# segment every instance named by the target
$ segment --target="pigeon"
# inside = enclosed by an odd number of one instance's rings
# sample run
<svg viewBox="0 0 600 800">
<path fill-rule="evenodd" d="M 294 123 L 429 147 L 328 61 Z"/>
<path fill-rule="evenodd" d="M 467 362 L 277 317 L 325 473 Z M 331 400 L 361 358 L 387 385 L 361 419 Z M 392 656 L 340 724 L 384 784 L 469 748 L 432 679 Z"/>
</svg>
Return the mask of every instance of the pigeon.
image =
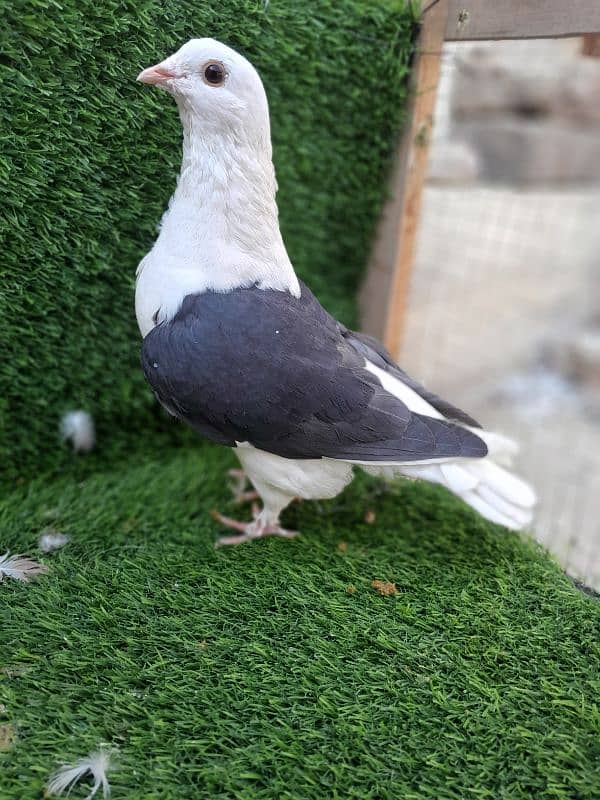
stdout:
<svg viewBox="0 0 600 800">
<path fill-rule="evenodd" d="M 351 482 L 356 468 L 391 481 L 403 477 L 440 483 L 489 520 L 511 529 L 522 529 L 532 521 L 536 495 L 528 484 L 506 469 L 517 447 L 509 438 L 483 429 L 473 418 L 408 376 L 378 340 L 347 328 L 328 313 L 294 271 L 279 229 L 268 102 L 259 74 L 244 56 L 212 38 L 188 40 L 175 54 L 141 72 L 136 80 L 163 88 L 175 98 L 184 132 L 181 171 L 152 249 L 140 262 L 136 275 L 136 315 L 142 339 L 141 358 L 143 372 L 158 401 L 170 413 L 210 441 L 233 449 L 262 503 L 248 523 L 214 513 L 217 520 L 236 533 L 219 539 L 217 545 L 238 544 L 268 536 L 293 537 L 298 533 L 281 527 L 280 514 L 295 499 L 332 499 Z"/>
</svg>

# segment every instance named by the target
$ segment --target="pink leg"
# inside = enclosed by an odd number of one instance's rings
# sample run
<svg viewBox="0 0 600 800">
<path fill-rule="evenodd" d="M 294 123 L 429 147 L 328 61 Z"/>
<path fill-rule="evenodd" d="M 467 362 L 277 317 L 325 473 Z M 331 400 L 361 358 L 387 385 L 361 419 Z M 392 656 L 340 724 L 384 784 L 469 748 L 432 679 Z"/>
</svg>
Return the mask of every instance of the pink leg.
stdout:
<svg viewBox="0 0 600 800">
<path fill-rule="evenodd" d="M 252 522 L 244 523 L 225 516 L 216 511 L 211 511 L 211 516 L 221 524 L 234 530 L 240 531 L 240 535 L 220 537 L 215 544 L 216 547 L 241 544 L 256 539 L 271 535 L 286 538 L 293 538 L 300 534 L 296 531 L 284 530 L 278 523 L 268 522 L 264 512 L 259 512 L 258 506 L 253 505 L 253 514 L 254 518 Z"/>
<path fill-rule="evenodd" d="M 246 490 L 246 487 L 249 481 L 243 469 L 232 469 L 228 471 L 228 475 L 234 479 L 230 484 L 230 488 L 236 503 L 241 505 L 248 502 L 252 502 L 259 499 L 259 494 L 254 490 Z"/>
<path fill-rule="evenodd" d="M 241 532 L 245 532 L 248 524 L 223 515 L 216 510 L 212 510 L 210 514 L 212 518 L 224 526 Z"/>
</svg>

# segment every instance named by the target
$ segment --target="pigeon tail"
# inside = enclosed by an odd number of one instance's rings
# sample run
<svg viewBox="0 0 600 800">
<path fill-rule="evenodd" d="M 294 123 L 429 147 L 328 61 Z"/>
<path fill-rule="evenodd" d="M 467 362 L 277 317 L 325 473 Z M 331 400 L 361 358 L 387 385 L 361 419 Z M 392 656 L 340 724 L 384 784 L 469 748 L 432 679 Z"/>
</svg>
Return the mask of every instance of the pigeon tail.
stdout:
<svg viewBox="0 0 600 800">
<path fill-rule="evenodd" d="M 521 530 L 529 526 L 532 521 L 536 499 L 535 493 L 527 483 L 501 466 L 489 457 L 482 459 L 465 459 L 419 465 L 385 466 L 366 466 L 362 468 L 369 473 L 393 480 L 401 475 L 414 479 L 421 479 L 442 485 L 460 498 L 488 520 L 514 530 Z"/>
</svg>

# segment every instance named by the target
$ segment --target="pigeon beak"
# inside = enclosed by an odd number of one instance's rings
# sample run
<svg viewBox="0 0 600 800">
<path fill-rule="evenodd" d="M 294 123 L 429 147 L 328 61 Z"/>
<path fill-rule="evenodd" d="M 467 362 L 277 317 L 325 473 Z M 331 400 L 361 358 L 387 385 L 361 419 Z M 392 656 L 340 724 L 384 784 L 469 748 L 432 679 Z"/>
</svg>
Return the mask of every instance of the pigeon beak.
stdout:
<svg viewBox="0 0 600 800">
<path fill-rule="evenodd" d="M 161 85 L 172 79 L 179 77 L 173 70 L 166 67 L 162 64 L 158 64 L 145 69 L 138 75 L 136 80 L 143 83 L 157 85 Z"/>
</svg>

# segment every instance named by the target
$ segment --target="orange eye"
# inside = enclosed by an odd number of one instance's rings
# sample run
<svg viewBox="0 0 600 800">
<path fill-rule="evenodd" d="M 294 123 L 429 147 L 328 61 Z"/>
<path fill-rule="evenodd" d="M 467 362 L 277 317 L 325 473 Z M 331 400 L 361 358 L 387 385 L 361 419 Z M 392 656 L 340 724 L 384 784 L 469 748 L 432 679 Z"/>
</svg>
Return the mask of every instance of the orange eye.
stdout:
<svg viewBox="0 0 600 800">
<path fill-rule="evenodd" d="M 204 69 L 204 79 L 206 83 L 212 86 L 219 86 L 223 84 L 226 74 L 224 66 L 218 62 L 213 62 L 206 65 Z"/>
</svg>

